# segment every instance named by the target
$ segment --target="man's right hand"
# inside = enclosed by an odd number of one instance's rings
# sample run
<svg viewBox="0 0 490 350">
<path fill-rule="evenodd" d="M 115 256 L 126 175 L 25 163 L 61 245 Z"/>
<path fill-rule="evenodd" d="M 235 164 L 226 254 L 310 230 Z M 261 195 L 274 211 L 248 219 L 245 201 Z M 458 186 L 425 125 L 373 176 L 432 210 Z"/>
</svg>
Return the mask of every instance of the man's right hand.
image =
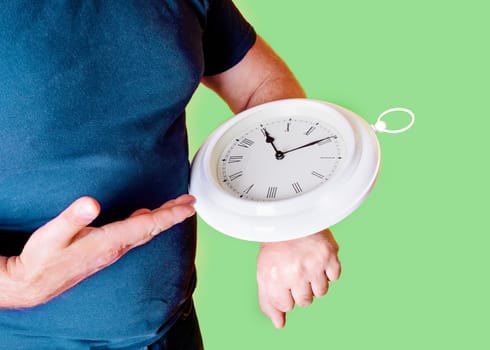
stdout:
<svg viewBox="0 0 490 350">
<path fill-rule="evenodd" d="M 143 209 L 138 210 L 125 220 L 114 222 L 98 228 L 87 226 L 99 215 L 100 207 L 96 200 L 90 197 L 82 197 L 74 202 L 58 216 L 33 233 L 19 256 L 9 257 L 0 257 L 0 308 L 25 308 L 45 303 L 100 270 L 110 265 L 131 249 L 150 241 L 154 236 L 193 215 L 194 211 L 193 205 L 195 198 L 189 195 L 183 195 L 175 199 L 167 202 L 155 210 Z"/>
</svg>

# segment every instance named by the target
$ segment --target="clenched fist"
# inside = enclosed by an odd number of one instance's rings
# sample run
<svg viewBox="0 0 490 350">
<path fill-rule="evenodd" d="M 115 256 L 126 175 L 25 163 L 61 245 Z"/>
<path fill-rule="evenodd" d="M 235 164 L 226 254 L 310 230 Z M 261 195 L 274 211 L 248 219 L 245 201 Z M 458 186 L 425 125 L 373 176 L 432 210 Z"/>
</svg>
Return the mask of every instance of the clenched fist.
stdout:
<svg viewBox="0 0 490 350">
<path fill-rule="evenodd" d="M 331 232 L 327 229 L 316 234 L 302 238 L 283 242 L 262 243 L 257 262 L 257 275 L 259 303 L 262 310 L 271 320 L 276 328 L 284 328 L 287 312 L 293 309 L 294 305 L 307 306 L 311 304 L 314 297 L 320 297 L 326 294 L 328 290 L 329 282 L 339 279 L 341 269 L 337 254 L 338 246 Z"/>
</svg>

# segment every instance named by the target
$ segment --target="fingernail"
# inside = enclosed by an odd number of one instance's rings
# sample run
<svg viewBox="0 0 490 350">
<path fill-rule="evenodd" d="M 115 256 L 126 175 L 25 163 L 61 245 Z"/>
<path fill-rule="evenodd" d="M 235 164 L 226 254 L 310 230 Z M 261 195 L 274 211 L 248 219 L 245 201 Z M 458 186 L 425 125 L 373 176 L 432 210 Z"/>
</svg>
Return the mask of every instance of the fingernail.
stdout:
<svg viewBox="0 0 490 350">
<path fill-rule="evenodd" d="M 184 216 L 175 223 L 180 223 L 184 221 L 188 218 L 195 214 L 195 209 L 192 207 L 186 207 L 185 209 Z"/>
<path fill-rule="evenodd" d="M 195 202 L 196 200 L 196 198 L 194 196 L 190 195 L 184 195 L 179 198 L 180 205 L 181 204 L 191 204 Z"/>
</svg>

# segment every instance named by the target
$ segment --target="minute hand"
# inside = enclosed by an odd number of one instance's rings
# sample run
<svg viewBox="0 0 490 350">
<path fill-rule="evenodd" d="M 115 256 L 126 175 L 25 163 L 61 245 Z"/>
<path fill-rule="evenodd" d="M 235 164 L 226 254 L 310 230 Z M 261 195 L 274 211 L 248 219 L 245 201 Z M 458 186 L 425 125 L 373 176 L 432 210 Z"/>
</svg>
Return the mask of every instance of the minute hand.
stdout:
<svg viewBox="0 0 490 350">
<path fill-rule="evenodd" d="M 336 134 L 332 136 L 326 137 L 303 145 L 292 149 L 281 152 L 284 154 L 300 149 L 314 145 L 326 140 L 333 138 L 337 138 Z"/>
</svg>

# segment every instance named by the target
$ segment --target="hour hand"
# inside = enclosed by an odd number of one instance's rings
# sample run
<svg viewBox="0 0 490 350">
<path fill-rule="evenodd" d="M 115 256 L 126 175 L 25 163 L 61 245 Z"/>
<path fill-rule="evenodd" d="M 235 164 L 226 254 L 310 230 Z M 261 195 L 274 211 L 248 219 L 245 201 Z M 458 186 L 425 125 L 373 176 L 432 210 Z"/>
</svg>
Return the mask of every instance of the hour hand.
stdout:
<svg viewBox="0 0 490 350">
<path fill-rule="evenodd" d="M 284 153 L 278 150 L 276 146 L 274 144 L 274 139 L 265 128 L 263 128 L 261 129 L 266 138 L 265 140 L 267 144 L 268 143 L 271 144 L 275 152 L 275 158 L 279 160 L 284 158 Z"/>
</svg>

